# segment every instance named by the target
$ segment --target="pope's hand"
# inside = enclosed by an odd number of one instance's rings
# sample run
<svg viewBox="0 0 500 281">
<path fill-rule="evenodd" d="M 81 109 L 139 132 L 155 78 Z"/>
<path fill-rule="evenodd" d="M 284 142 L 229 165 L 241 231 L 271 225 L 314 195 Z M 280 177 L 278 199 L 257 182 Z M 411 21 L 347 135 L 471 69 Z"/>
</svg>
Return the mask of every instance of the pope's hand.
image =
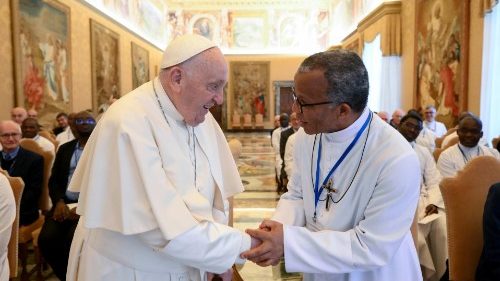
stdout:
<svg viewBox="0 0 500 281">
<path fill-rule="evenodd" d="M 247 228 L 246 232 L 254 238 L 262 241 L 262 243 L 258 246 L 242 253 L 241 257 L 252 261 L 261 266 L 277 265 L 284 253 L 283 238 L 283 225 L 278 222 L 270 220 L 264 220 L 259 227 L 259 229 L 252 230 Z"/>
</svg>

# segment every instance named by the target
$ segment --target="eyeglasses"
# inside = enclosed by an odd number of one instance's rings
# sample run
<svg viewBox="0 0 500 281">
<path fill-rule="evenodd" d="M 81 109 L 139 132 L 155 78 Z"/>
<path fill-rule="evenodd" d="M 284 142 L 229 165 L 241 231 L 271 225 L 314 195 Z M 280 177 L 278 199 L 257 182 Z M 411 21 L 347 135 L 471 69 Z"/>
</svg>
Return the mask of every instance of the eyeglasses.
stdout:
<svg viewBox="0 0 500 281">
<path fill-rule="evenodd" d="M 96 123 L 94 119 L 87 118 L 89 119 L 75 119 L 75 124 L 77 125 L 81 125 L 85 124 L 90 125 L 94 125 Z"/>
<path fill-rule="evenodd" d="M 328 101 L 316 103 L 312 103 L 306 104 L 308 103 L 303 103 L 299 100 L 298 99 L 296 95 L 295 90 L 296 89 L 292 88 L 292 95 L 294 104 L 296 104 L 298 105 L 300 109 L 300 113 L 303 113 L 303 107 L 310 107 L 320 105 L 331 104 L 335 103 L 332 101 Z"/>
<path fill-rule="evenodd" d="M 20 133 L 4 133 L 6 134 L 1 134 L 0 137 L 4 139 L 7 139 L 11 137 L 13 138 L 17 137 L 21 135 Z"/>
<path fill-rule="evenodd" d="M 420 132 L 423 128 L 423 126 L 421 124 L 415 125 L 409 122 L 405 122 L 401 124 L 403 126 L 409 130 L 414 130 L 412 131 Z"/>
</svg>

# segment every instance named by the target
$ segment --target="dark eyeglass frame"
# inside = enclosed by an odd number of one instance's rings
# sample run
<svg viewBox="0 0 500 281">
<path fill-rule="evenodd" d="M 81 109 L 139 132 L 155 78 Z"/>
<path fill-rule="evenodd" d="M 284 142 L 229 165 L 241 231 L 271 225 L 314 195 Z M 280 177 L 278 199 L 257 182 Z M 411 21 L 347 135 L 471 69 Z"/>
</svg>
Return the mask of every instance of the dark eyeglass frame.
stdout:
<svg viewBox="0 0 500 281">
<path fill-rule="evenodd" d="M 13 138 L 18 137 L 22 135 L 21 133 L 4 133 L 6 134 L 2 134 L 1 133 L 0 138 L 7 139 L 11 137 Z"/>
<path fill-rule="evenodd" d="M 77 125 L 84 125 L 82 124 L 92 125 L 96 124 L 96 121 L 94 119 L 88 118 L 86 119 L 75 119 L 74 121 L 76 126 Z"/>
<path fill-rule="evenodd" d="M 294 88 L 292 88 L 292 94 L 294 105 L 295 103 L 299 106 L 300 110 L 300 113 L 303 114 L 303 107 L 309 107 L 321 105 L 330 104 L 334 104 L 334 102 L 332 101 L 327 101 L 315 103 L 303 103 L 298 100 L 296 93 Z"/>
</svg>

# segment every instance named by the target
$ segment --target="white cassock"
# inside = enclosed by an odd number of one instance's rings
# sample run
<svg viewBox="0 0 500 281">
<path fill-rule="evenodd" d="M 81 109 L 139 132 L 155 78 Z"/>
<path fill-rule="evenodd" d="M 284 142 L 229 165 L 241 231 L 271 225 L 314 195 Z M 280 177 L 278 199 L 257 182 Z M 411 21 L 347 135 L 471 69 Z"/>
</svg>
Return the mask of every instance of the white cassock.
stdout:
<svg viewBox="0 0 500 281">
<path fill-rule="evenodd" d="M 500 153 L 495 149 L 489 148 L 485 146 L 479 144 L 472 148 L 466 147 L 458 143 L 448 148 L 440 154 L 437 164 L 438 169 L 441 174 L 443 178 L 454 177 L 458 171 L 462 170 L 467 163 L 472 159 L 479 156 L 492 156 L 500 160 Z"/>
<path fill-rule="evenodd" d="M 53 143 L 51 141 L 44 137 L 39 135 L 37 135 L 33 138 L 32 138 L 33 140 L 37 142 L 37 143 L 42 149 L 42 150 L 50 152 L 53 154 L 55 154 L 55 147 Z"/>
<path fill-rule="evenodd" d="M 302 130 L 296 133 L 294 149 L 294 158 L 295 168 L 288 184 L 288 192 L 282 195 L 273 218 L 284 224 L 284 246 L 285 264 L 287 272 L 304 272 L 304 280 L 380 281 L 385 280 L 422 280 L 418 257 L 410 230 L 417 206 L 420 187 L 420 175 L 418 159 L 408 142 L 388 124 L 375 115 L 370 125 L 364 132 L 346 159 L 333 174 L 333 187 L 339 190 L 332 197 L 339 203 L 331 204 L 328 212 L 325 207 L 325 201 L 319 201 L 317 208 L 317 221 L 313 220 L 315 205 L 313 187 L 319 139 L 322 136 L 322 153 L 320 165 L 320 179 L 323 180 L 333 165 L 351 142 L 371 112 L 366 108 L 361 116 L 349 127 L 339 132 L 317 135 L 316 145 L 313 153 L 315 136 L 306 134 Z M 354 176 L 363 153 L 363 157 L 358 173 Z M 325 197 L 324 192 L 320 199 Z"/>
<path fill-rule="evenodd" d="M 443 275 L 446 270 L 446 261 L 448 257 L 446 221 L 445 207 L 439 187 L 441 176 L 436 166 L 434 158 L 426 148 L 416 143 L 411 143 L 419 159 L 422 178 L 421 183 L 420 197 L 417 211 L 418 221 L 418 237 L 417 250 L 422 268 L 424 280 L 438 281 Z M 430 204 L 435 205 L 438 209 L 438 213 L 425 216 L 425 209 Z"/>
<path fill-rule="evenodd" d="M 281 158 L 280 151 L 280 145 L 281 133 L 285 130 L 286 130 L 291 127 L 290 126 L 283 128 L 284 127 L 279 127 L 279 128 L 273 131 L 271 138 L 272 146 L 274 150 L 275 158 L 275 168 L 278 178 L 280 178 L 281 173 L 281 169 L 283 161 Z"/>
<path fill-rule="evenodd" d="M 58 141 L 58 147 L 59 147 L 63 144 L 72 140 L 75 139 L 75 138 L 71 131 L 70 126 L 67 126 L 65 130 L 60 133 L 56 136 L 56 141 Z"/>
<path fill-rule="evenodd" d="M 435 142 L 436 136 L 433 132 L 429 130 L 424 127 L 420 133 L 415 141 L 418 144 L 428 149 L 430 153 L 433 153 L 435 149 Z"/>
<path fill-rule="evenodd" d="M 9 281 L 9 264 L 7 254 L 8 256 L 8 246 L 11 236 L 12 226 L 16 216 L 16 206 L 14 197 L 12 191 L 11 187 L 8 180 L 4 175 L 0 173 L 0 241 L 0 281 Z"/>
<path fill-rule="evenodd" d="M 451 140 L 456 137 L 458 137 L 458 135 L 456 131 L 446 136 L 443 141 L 441 147 L 446 147 Z M 481 138 L 478 143 L 479 145 L 486 146 L 488 147 L 489 145 L 487 141 L 484 137 L 481 137 Z"/>
<path fill-rule="evenodd" d="M 246 234 L 227 226 L 229 208 L 227 198 L 244 190 L 237 169 L 222 131 L 211 114 L 207 114 L 205 121 L 196 127 L 187 126 L 162 88 L 159 79 L 155 78 L 117 101 L 100 120 L 87 143 L 81 159 L 70 184 L 69 190 L 80 192 L 77 212 L 82 216 L 74 237 L 69 260 L 67 279 L 80 281 L 129 280 L 147 281 L 168 280 L 205 280 L 205 271 L 219 273 L 226 271 L 235 263 L 243 263 L 238 254 L 250 248 L 250 237 Z M 159 100 L 155 97 L 154 88 L 157 92 Z"/>
<path fill-rule="evenodd" d="M 441 122 L 437 121 L 427 122 L 429 121 L 424 121 L 424 127 L 431 131 L 437 138 L 442 137 L 447 131 L 446 126 Z"/>
<path fill-rule="evenodd" d="M 288 139 L 286 143 L 284 158 L 285 168 L 284 168 L 287 175 L 292 175 L 294 167 L 292 166 L 294 165 L 293 158 L 294 147 L 296 136 L 294 132 Z M 299 128 L 299 130 L 304 130 L 301 128 Z"/>
</svg>

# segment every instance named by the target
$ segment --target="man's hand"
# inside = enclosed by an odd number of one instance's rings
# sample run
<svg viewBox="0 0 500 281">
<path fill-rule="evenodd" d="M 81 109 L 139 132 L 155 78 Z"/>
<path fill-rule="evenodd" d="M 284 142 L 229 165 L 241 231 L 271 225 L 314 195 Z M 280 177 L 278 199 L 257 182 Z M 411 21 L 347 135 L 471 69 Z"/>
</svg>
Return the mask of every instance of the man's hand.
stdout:
<svg viewBox="0 0 500 281">
<path fill-rule="evenodd" d="M 56 221 L 61 222 L 65 220 L 69 215 L 69 210 L 66 204 L 65 204 L 63 200 L 59 200 L 61 201 L 58 201 L 54 209 L 53 217 L 52 218 Z"/>
<path fill-rule="evenodd" d="M 438 212 L 438 207 L 432 204 L 430 204 L 426 207 L 425 212 L 425 216 L 427 216 L 435 213 L 436 215 Z"/>
<path fill-rule="evenodd" d="M 213 281 L 218 280 L 227 281 L 231 281 L 232 279 L 233 271 L 232 267 L 225 272 L 220 274 L 208 273 L 207 274 L 207 281 Z"/>
<path fill-rule="evenodd" d="M 283 234 L 283 225 L 278 222 L 270 220 L 264 220 L 259 227 L 259 229 L 252 230 L 247 228 L 246 232 L 254 238 L 255 238 L 263 242 L 256 247 L 242 253 L 241 257 L 252 261 L 261 266 L 277 265 L 284 253 Z"/>
</svg>

